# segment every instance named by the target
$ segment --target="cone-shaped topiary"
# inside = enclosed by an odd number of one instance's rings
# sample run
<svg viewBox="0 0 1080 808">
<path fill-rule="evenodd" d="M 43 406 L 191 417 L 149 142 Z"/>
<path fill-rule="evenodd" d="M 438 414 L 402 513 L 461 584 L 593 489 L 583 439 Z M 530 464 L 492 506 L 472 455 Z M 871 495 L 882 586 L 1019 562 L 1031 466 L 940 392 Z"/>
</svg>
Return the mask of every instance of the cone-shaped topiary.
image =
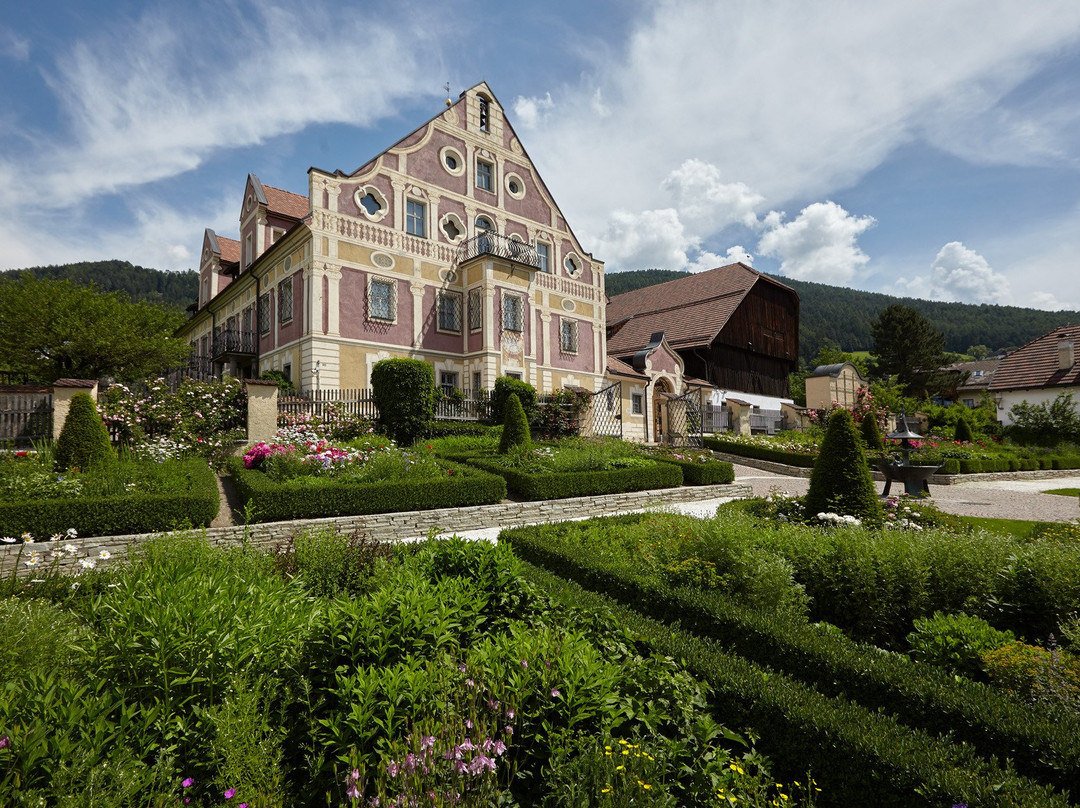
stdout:
<svg viewBox="0 0 1080 808">
<path fill-rule="evenodd" d="M 504 405 L 504 424 L 498 452 L 505 455 L 511 447 L 521 445 L 528 445 L 530 441 L 530 434 L 528 422 L 523 408 L 519 399 L 516 394 L 510 394 L 507 398 Z"/>
<path fill-rule="evenodd" d="M 871 410 L 864 415 L 862 422 L 860 426 L 860 431 L 867 450 L 872 451 L 884 451 L 884 445 L 883 437 L 877 420 L 875 411 Z"/>
<path fill-rule="evenodd" d="M 974 438 L 970 425 L 966 418 L 960 418 L 956 425 L 954 436 L 955 440 L 959 442 L 973 442 Z"/>
<path fill-rule="evenodd" d="M 74 468 L 82 470 L 110 465 L 116 461 L 117 455 L 111 445 L 107 428 L 97 410 L 93 400 L 87 393 L 79 392 L 72 396 L 69 410 L 54 451 L 55 466 L 59 472 Z"/>
<path fill-rule="evenodd" d="M 813 515 L 824 511 L 853 516 L 869 524 L 881 524 L 882 510 L 867 463 L 862 439 L 855 427 L 851 413 L 839 408 L 830 418 L 818 457 L 813 468 L 805 504 L 807 513 Z"/>
</svg>

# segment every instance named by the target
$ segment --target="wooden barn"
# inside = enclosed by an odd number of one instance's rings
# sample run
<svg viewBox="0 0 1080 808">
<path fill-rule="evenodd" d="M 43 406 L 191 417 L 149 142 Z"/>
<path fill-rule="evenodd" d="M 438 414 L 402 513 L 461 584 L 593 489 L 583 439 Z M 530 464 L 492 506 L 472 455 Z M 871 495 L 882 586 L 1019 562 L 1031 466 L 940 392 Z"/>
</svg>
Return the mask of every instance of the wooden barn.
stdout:
<svg viewBox="0 0 1080 808">
<path fill-rule="evenodd" d="M 685 374 L 719 388 L 784 398 L 789 396 L 789 374 L 798 368 L 799 297 L 792 289 L 740 262 L 633 291 L 610 298 L 607 304 L 607 355 L 629 362 L 634 354 L 648 345 L 653 334 L 661 331 L 685 364 Z"/>
</svg>

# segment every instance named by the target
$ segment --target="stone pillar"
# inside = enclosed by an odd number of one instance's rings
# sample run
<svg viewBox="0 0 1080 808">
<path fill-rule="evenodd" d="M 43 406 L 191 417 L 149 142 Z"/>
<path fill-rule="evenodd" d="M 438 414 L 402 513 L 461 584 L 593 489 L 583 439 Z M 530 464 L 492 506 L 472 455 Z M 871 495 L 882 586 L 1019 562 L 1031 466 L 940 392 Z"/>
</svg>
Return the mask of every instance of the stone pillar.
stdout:
<svg viewBox="0 0 1080 808">
<path fill-rule="evenodd" d="M 72 396 L 77 392 L 87 392 L 96 403 L 98 391 L 98 385 L 97 381 L 65 378 L 56 380 L 53 384 L 53 418 L 52 439 L 57 440 L 64 425 L 70 408 Z"/>
<path fill-rule="evenodd" d="M 750 414 L 753 407 L 748 403 L 729 398 L 726 402 L 729 408 L 730 414 L 730 424 L 733 433 L 737 435 L 747 435 L 751 434 L 751 427 Z"/>
<path fill-rule="evenodd" d="M 248 398 L 247 411 L 247 440 L 249 444 L 261 441 L 268 442 L 273 441 L 277 427 L 278 405 L 278 388 L 275 381 L 247 380 L 245 386 Z"/>
</svg>

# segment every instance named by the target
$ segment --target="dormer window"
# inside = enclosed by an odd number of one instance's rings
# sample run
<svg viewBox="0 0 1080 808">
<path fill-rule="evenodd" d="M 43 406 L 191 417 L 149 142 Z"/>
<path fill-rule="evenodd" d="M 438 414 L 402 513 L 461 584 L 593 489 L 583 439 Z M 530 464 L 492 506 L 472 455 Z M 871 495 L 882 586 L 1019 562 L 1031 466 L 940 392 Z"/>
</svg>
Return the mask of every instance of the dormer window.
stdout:
<svg viewBox="0 0 1080 808">
<path fill-rule="evenodd" d="M 490 132 L 490 119 L 489 100 L 482 96 L 478 96 L 479 106 L 479 127 L 482 132 Z"/>
</svg>

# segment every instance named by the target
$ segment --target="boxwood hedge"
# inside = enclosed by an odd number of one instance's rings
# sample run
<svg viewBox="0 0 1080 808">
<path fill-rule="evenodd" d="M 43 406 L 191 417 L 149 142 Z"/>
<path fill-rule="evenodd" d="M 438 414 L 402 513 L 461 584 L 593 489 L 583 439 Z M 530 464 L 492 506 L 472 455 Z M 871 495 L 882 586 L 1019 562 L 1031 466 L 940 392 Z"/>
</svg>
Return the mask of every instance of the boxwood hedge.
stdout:
<svg viewBox="0 0 1080 808">
<path fill-rule="evenodd" d="M 203 459 L 194 458 L 186 461 L 167 461 L 179 464 L 179 476 L 187 485 L 174 493 L 130 493 L 114 496 L 12 501 L 0 502 L 0 535 L 17 536 L 27 531 L 39 539 L 74 528 L 84 537 L 160 532 L 180 527 L 207 527 L 218 512 L 220 499 L 215 475 Z"/>
<path fill-rule="evenodd" d="M 497 503 L 506 497 L 506 483 L 501 477 L 451 462 L 439 462 L 447 471 L 447 477 L 366 483 L 355 483 L 330 479 L 314 484 L 290 482 L 280 483 L 272 481 L 261 472 L 244 468 L 242 458 L 231 458 L 227 466 L 245 508 L 250 504 L 254 521 L 263 522 L 455 507 L 462 507 Z"/>
<path fill-rule="evenodd" d="M 1080 781 L 1080 721 L 1064 715 L 1050 717 L 999 691 L 898 654 L 892 654 L 807 623 L 746 608 L 722 593 L 666 585 L 614 565 L 609 557 L 582 543 L 554 543 L 550 526 L 507 529 L 499 537 L 513 546 L 516 554 L 592 589 L 600 590 L 655 619 L 671 622 L 716 642 L 753 663 L 781 671 L 830 697 L 845 697 L 869 709 L 881 709 L 896 715 L 899 721 L 930 733 L 950 734 L 974 746 L 985 755 L 1012 759 L 1020 770 L 1047 783 L 1066 789 Z M 569 534 L 582 529 L 583 522 L 556 526 L 556 530 Z"/>
<path fill-rule="evenodd" d="M 654 489 L 677 487 L 683 483 L 683 472 L 679 466 L 671 463 L 655 463 L 605 471 L 594 471 L 547 473 L 526 473 L 504 467 L 490 459 L 475 456 L 468 459 L 469 464 L 503 477 L 510 491 L 527 500 L 544 500 Z"/>
<path fill-rule="evenodd" d="M 680 659 L 687 670 L 712 686 L 711 707 L 727 721 L 751 725 L 759 734 L 755 747 L 770 757 L 777 779 L 796 780 L 806 776 L 807 767 L 821 789 L 814 802 L 823 806 L 870 805 L 897 808 L 933 808 L 953 804 L 1026 808 L 1068 807 L 1068 799 L 1047 786 L 1016 774 L 1009 766 L 979 757 L 973 748 L 899 724 L 895 718 L 853 703 L 842 697 L 831 698 L 792 678 L 727 652 L 720 643 L 690 633 L 674 623 L 651 619 L 604 595 L 588 591 L 526 563 L 522 572 L 554 599 L 577 607 L 606 612 L 606 618 L 626 628 L 642 648 Z"/>
<path fill-rule="evenodd" d="M 732 483 L 735 478 L 733 466 L 730 462 L 715 460 L 700 462 L 683 461 L 662 456 L 653 458 L 659 462 L 670 463 L 681 467 L 683 475 L 683 485 L 707 485 Z"/>
<path fill-rule="evenodd" d="M 813 468 L 817 455 L 795 453 L 764 447 L 730 441 L 717 437 L 706 436 L 703 442 L 705 447 L 714 450 L 798 467 Z"/>
</svg>

